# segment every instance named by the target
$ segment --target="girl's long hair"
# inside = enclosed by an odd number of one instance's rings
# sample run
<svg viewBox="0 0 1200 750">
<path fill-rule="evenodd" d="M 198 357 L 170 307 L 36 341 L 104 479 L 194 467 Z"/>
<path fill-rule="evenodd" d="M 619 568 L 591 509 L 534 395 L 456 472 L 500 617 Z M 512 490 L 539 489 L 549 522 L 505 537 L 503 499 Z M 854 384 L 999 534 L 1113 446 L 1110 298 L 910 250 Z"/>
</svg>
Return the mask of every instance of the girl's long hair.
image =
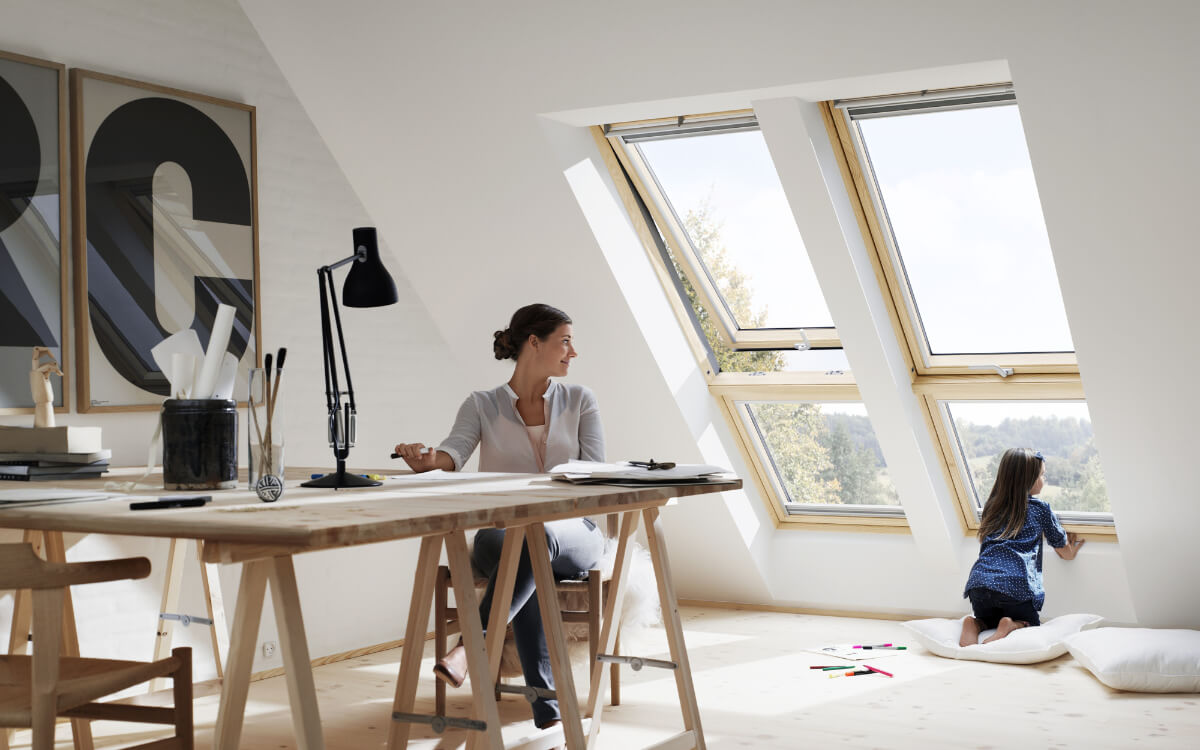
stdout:
<svg viewBox="0 0 1200 750">
<path fill-rule="evenodd" d="M 1028 508 L 1029 493 L 1041 474 L 1043 459 L 1030 450 L 1023 448 L 1014 448 L 1006 451 L 1001 457 L 995 482 L 983 510 L 978 535 L 980 542 L 990 535 L 1004 539 L 1011 539 L 1019 534 L 1024 525 Z"/>
</svg>

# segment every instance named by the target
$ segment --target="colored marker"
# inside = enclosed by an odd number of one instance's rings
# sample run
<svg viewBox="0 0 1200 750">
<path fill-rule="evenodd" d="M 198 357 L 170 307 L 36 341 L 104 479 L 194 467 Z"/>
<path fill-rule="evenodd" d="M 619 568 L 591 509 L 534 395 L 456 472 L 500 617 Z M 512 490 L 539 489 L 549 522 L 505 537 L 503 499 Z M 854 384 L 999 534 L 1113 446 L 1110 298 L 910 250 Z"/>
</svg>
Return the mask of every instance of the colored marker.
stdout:
<svg viewBox="0 0 1200 750">
<path fill-rule="evenodd" d="M 879 648 L 890 647 L 894 644 L 888 643 L 883 644 L 873 645 L 853 645 L 852 648 L 859 649 L 866 649 Z"/>
<path fill-rule="evenodd" d="M 820 670 L 829 669 L 835 669 L 844 667 L 844 665 L 832 666 L 812 665 L 814 666 L 809 666 L 809 669 L 822 669 Z"/>
<path fill-rule="evenodd" d="M 872 646 L 863 647 L 868 649 L 873 648 L 879 650 L 905 650 L 908 648 L 905 646 L 898 646 L 889 645 L 885 646 L 878 646 L 870 647 Z"/>
<path fill-rule="evenodd" d="M 847 668 L 847 665 L 841 665 L 837 666 L 823 667 L 822 669 L 823 671 L 838 670 L 843 670 Z"/>
<path fill-rule="evenodd" d="M 861 671 L 847 672 L 845 676 L 862 676 L 874 674 L 876 672 L 869 670 L 863 670 Z"/>
<path fill-rule="evenodd" d="M 894 675 L 890 673 L 876 668 L 869 665 L 864 664 L 863 667 L 868 670 L 890 677 L 894 677 Z"/>
</svg>

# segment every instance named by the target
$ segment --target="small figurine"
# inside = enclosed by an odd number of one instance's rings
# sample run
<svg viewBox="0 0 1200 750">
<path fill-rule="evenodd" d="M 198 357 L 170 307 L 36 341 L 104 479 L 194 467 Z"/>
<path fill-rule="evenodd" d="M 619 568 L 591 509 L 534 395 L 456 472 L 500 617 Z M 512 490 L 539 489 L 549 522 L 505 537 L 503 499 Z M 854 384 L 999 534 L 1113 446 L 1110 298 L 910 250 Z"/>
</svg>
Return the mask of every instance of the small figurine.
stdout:
<svg viewBox="0 0 1200 750">
<path fill-rule="evenodd" d="M 50 378 L 51 373 L 63 375 L 54 356 L 49 348 L 37 345 L 33 350 L 30 377 L 31 392 L 35 407 L 34 420 L 34 427 L 55 427 L 53 387 Z M 49 362 L 43 364 L 41 361 L 44 357 L 49 358 Z"/>
</svg>

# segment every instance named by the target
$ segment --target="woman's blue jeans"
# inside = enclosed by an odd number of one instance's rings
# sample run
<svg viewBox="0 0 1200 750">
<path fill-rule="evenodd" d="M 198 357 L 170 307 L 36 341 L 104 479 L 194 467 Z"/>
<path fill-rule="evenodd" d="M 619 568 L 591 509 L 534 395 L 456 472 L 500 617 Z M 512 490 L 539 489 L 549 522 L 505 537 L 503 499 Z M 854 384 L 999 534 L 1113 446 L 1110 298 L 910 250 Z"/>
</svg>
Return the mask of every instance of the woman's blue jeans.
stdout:
<svg viewBox="0 0 1200 750">
<path fill-rule="evenodd" d="M 530 687 L 554 689 L 554 680 L 537 598 L 527 542 L 522 547 L 508 619 L 512 626 L 526 684 Z M 594 523 L 587 519 L 571 519 L 546 523 L 546 540 L 555 577 L 559 580 L 578 578 L 597 565 L 603 555 L 604 537 Z M 503 529 L 485 528 L 476 533 L 472 556 L 477 568 L 489 578 L 488 588 L 480 604 L 480 615 L 485 628 L 488 623 L 505 532 Z M 538 698 L 532 705 L 535 724 L 540 727 L 560 718 L 558 701 Z"/>
</svg>

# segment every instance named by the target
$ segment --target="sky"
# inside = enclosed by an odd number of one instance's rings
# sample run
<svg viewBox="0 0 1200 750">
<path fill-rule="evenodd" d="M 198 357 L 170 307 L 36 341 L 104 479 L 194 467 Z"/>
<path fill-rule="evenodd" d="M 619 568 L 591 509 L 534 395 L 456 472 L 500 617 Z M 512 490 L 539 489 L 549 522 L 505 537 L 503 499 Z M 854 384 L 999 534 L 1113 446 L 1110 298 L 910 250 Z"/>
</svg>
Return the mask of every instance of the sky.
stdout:
<svg viewBox="0 0 1200 750">
<path fill-rule="evenodd" d="M 933 354 L 1073 350 L 1031 166 L 1016 105 L 860 120 L 863 136 Z M 741 132 L 642 142 L 641 151 L 680 218 L 708 198 L 715 217 L 723 223 L 723 238 L 731 260 L 750 278 L 756 310 L 767 307 L 767 327 L 824 326 L 833 324 L 803 245 L 802 228 L 797 228 L 760 131 Z"/>
<path fill-rule="evenodd" d="M 1048 417 L 1077 418 L 1090 423 L 1090 414 L 1084 401 L 1020 401 L 1004 400 L 1002 401 L 950 401 L 948 405 L 956 421 L 964 421 L 979 425 L 996 426 L 1005 419 L 1023 419 L 1031 417 Z"/>
</svg>

